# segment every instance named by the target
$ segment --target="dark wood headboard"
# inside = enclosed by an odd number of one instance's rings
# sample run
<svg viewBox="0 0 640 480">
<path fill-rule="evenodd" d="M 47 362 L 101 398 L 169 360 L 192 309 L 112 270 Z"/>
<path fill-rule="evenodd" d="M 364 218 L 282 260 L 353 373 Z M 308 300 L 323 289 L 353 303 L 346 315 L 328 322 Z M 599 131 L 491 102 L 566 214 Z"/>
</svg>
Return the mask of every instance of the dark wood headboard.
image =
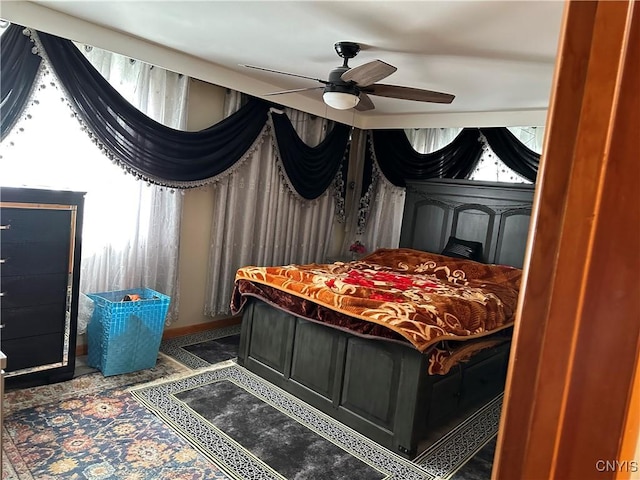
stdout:
<svg viewBox="0 0 640 480">
<path fill-rule="evenodd" d="M 482 242 L 484 262 L 509 265 L 522 268 L 529 228 L 534 189 L 534 185 L 484 182 L 461 180 L 440 179 L 407 183 L 406 197 L 400 241 L 400 247 L 412 248 L 429 252 L 440 253 L 444 248 L 450 235 L 461 239 Z"/>
</svg>

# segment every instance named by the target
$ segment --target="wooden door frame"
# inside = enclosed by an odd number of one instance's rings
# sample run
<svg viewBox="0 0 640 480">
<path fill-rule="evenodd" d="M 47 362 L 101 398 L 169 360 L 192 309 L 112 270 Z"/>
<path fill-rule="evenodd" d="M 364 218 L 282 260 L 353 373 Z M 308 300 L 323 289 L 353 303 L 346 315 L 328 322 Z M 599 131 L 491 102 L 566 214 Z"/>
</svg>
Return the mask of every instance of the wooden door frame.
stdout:
<svg viewBox="0 0 640 480">
<path fill-rule="evenodd" d="M 608 478 L 628 478 L 640 461 L 628 456 L 637 453 L 639 406 L 631 401 L 640 395 L 634 385 L 640 349 L 640 138 L 639 113 L 640 15 L 637 1 L 582 1 L 567 1 L 543 153 L 536 191 L 522 289 L 493 472 L 493 479 Z"/>
</svg>

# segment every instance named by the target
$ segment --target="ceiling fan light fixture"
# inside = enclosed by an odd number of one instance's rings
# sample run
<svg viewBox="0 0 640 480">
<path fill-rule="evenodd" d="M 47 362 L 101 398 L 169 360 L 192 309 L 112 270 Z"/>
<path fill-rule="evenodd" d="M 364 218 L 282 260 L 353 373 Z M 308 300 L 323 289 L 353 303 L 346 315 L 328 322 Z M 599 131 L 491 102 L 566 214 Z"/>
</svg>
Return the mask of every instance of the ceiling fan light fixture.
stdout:
<svg viewBox="0 0 640 480">
<path fill-rule="evenodd" d="M 325 91 L 323 95 L 323 99 L 326 104 L 331 107 L 337 109 L 341 110 L 345 110 L 353 108 L 359 103 L 359 96 L 349 93 L 333 91 Z"/>
<path fill-rule="evenodd" d="M 423 89 L 377 83 L 395 72 L 398 68 L 380 60 L 374 60 L 352 68 L 348 64 L 348 60 L 356 56 L 360 49 L 360 45 L 353 42 L 339 42 L 334 45 L 336 52 L 344 61 L 342 65 L 330 70 L 327 80 L 255 66 L 247 65 L 243 66 L 268 72 L 314 80 L 325 86 L 323 87 L 299 88 L 277 92 L 268 93 L 264 95 L 275 95 L 307 91 L 324 88 L 323 99 L 326 105 L 339 110 L 348 110 L 354 108 L 362 112 L 376 108 L 369 95 L 399 99 L 426 102 L 449 104 L 454 100 L 454 95 Z"/>
</svg>

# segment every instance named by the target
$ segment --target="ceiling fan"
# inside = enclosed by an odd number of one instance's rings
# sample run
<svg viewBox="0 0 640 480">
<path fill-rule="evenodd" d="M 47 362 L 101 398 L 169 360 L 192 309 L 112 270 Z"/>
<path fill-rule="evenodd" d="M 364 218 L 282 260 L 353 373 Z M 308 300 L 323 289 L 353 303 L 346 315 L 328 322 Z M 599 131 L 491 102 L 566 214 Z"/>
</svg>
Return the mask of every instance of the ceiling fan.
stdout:
<svg viewBox="0 0 640 480">
<path fill-rule="evenodd" d="M 353 68 L 348 66 L 348 61 L 356 56 L 360 50 L 360 44 L 344 41 L 336 43 L 334 47 L 337 54 L 344 59 L 343 65 L 332 70 L 326 80 L 249 65 L 242 66 L 259 70 L 313 80 L 320 82 L 324 86 L 288 90 L 273 92 L 265 95 L 278 95 L 319 89 L 323 89 L 323 100 L 330 107 L 342 110 L 353 108 L 360 111 L 373 110 L 375 107 L 369 95 L 425 102 L 440 103 L 451 103 L 455 97 L 454 95 L 421 89 L 376 83 L 394 73 L 398 68 L 380 60 L 375 60 Z"/>
</svg>

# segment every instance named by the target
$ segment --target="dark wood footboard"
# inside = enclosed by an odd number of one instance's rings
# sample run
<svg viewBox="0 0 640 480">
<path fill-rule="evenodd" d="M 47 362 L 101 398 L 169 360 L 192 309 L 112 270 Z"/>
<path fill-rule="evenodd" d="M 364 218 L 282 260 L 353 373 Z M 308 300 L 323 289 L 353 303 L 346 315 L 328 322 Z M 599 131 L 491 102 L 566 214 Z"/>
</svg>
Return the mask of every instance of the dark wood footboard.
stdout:
<svg viewBox="0 0 640 480">
<path fill-rule="evenodd" d="M 470 361 L 456 367 L 446 376 L 432 376 L 427 373 L 427 358 L 412 347 L 393 342 L 364 338 L 297 317 L 272 307 L 257 299 L 251 299 L 245 307 L 238 360 L 241 365 L 378 443 L 408 458 L 416 457 L 418 443 L 425 438 L 428 430 L 453 418 L 463 409 L 482 404 L 503 390 L 508 356 L 508 344 L 482 351 Z"/>
</svg>

